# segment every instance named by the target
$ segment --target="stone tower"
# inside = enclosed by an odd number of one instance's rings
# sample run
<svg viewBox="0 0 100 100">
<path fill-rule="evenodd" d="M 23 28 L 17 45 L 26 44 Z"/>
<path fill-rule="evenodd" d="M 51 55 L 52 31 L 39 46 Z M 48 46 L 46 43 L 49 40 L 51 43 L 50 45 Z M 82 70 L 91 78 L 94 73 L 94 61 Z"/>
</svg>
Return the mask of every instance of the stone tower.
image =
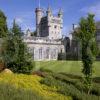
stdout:
<svg viewBox="0 0 100 100">
<path fill-rule="evenodd" d="M 50 6 L 47 8 L 46 15 L 47 16 L 43 16 L 43 10 L 40 8 L 36 8 L 36 12 L 35 10 L 36 14 L 36 28 L 37 36 L 42 37 L 48 37 L 50 39 L 61 39 L 62 38 L 62 34 L 60 33 L 62 33 L 63 23 L 63 14 L 61 8 L 59 11 L 57 15 L 55 16 L 54 16 L 50 7 Z"/>
<path fill-rule="evenodd" d="M 63 23 L 63 14 L 61 8 L 59 11 L 57 15 L 58 16 L 54 16 L 52 13 L 52 11 L 50 7 L 48 7 L 47 12 L 48 28 L 48 32 L 50 40 L 51 39 L 61 39 L 62 38 L 62 34 L 60 33 L 62 33 Z"/>
<path fill-rule="evenodd" d="M 38 9 L 37 7 L 35 11 L 36 15 L 36 29 L 37 35 L 39 38 L 40 34 L 40 29 L 41 19 L 43 15 L 43 12 L 41 8 L 39 6 Z"/>
</svg>

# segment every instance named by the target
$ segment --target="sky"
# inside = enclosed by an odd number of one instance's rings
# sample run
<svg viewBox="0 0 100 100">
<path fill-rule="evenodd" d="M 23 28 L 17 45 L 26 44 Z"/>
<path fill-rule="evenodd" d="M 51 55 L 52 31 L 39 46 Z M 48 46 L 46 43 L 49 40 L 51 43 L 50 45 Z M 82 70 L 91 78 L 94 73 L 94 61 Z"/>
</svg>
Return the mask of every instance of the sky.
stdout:
<svg viewBox="0 0 100 100">
<path fill-rule="evenodd" d="M 85 16 L 89 13 L 94 13 L 95 15 L 95 20 L 98 21 L 100 20 L 100 0 L 40 0 L 40 7 L 44 9 L 44 11 L 46 11 L 48 6 L 48 4 L 51 8 L 54 15 L 57 15 L 58 12 L 61 7 L 63 11 L 63 21 L 64 19 L 63 28 L 63 34 L 68 36 L 71 34 L 69 34 L 72 30 L 72 24 L 78 24 L 81 17 L 87 17 Z M 16 21 L 21 27 L 23 31 L 27 30 L 28 28 L 32 31 L 36 30 L 35 29 L 35 8 L 39 6 L 39 0 L 0 0 L 0 9 L 4 12 L 7 17 L 7 21 L 9 28 L 12 27 L 13 19 L 16 19 Z"/>
</svg>

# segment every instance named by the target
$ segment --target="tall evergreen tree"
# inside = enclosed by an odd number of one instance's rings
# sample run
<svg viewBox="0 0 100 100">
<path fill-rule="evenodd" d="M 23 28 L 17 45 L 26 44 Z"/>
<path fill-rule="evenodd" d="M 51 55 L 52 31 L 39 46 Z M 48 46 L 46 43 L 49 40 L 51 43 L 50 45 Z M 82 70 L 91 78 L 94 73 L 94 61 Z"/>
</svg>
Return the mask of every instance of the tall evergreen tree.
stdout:
<svg viewBox="0 0 100 100">
<path fill-rule="evenodd" d="M 4 47 L 5 47 L 4 50 L 4 54 L 3 52 L 4 58 L 4 60 L 6 64 L 4 64 L 8 67 L 6 68 L 10 68 L 13 72 L 21 73 L 25 73 L 28 74 L 32 71 L 33 67 L 32 61 L 30 60 L 32 60 L 30 54 L 29 54 L 25 43 L 23 42 L 22 35 L 23 32 L 22 32 L 20 27 L 16 24 L 15 19 L 13 23 L 13 28 L 10 30 L 13 31 L 9 34 Z"/>
<path fill-rule="evenodd" d="M 7 29 L 8 31 L 7 26 L 6 17 L 4 13 L 0 10 L 0 38 L 8 36 L 7 35 Z"/>
<path fill-rule="evenodd" d="M 79 22 L 80 27 L 76 35 L 77 35 L 77 36 L 80 40 L 81 41 L 82 53 L 83 71 L 82 69 L 82 71 L 85 76 L 85 80 L 84 82 L 88 90 L 88 94 L 90 91 L 90 90 L 92 82 L 93 66 L 93 61 L 94 63 L 97 53 L 97 49 L 98 51 L 96 44 L 96 37 L 95 39 L 96 35 L 96 28 L 94 19 L 94 15 L 90 14 L 89 14 L 87 18 L 81 18 L 80 23 Z"/>
</svg>

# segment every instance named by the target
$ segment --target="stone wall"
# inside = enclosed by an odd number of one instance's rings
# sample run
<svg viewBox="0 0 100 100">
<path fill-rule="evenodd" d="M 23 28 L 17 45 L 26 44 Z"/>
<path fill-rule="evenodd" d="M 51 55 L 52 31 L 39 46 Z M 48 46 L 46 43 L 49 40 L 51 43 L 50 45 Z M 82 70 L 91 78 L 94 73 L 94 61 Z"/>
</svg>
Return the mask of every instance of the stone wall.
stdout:
<svg viewBox="0 0 100 100">
<path fill-rule="evenodd" d="M 41 60 L 57 60 L 58 58 L 58 53 L 63 52 L 65 52 L 64 47 L 64 45 L 60 42 L 62 41 L 50 40 L 50 39 L 35 37 L 37 38 L 24 38 L 24 42 L 27 44 L 29 52 L 32 54 L 34 60 L 38 61 Z"/>
</svg>

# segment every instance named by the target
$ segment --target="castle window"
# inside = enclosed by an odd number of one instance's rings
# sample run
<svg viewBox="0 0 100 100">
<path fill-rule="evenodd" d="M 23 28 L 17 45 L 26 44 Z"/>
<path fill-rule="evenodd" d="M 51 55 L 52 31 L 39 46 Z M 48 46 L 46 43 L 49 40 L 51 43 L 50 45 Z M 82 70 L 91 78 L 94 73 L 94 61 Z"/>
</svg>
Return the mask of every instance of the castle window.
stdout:
<svg viewBox="0 0 100 100">
<path fill-rule="evenodd" d="M 57 25 L 55 25 L 54 28 L 57 28 Z"/>
<path fill-rule="evenodd" d="M 42 48 L 40 48 L 39 51 L 39 59 L 42 59 Z"/>
<path fill-rule="evenodd" d="M 46 50 L 46 59 L 49 59 L 49 55 L 50 49 L 48 47 Z"/>
<path fill-rule="evenodd" d="M 57 50 L 55 49 L 53 49 L 51 53 L 51 57 L 52 59 L 56 59 L 57 55 Z"/>
</svg>

